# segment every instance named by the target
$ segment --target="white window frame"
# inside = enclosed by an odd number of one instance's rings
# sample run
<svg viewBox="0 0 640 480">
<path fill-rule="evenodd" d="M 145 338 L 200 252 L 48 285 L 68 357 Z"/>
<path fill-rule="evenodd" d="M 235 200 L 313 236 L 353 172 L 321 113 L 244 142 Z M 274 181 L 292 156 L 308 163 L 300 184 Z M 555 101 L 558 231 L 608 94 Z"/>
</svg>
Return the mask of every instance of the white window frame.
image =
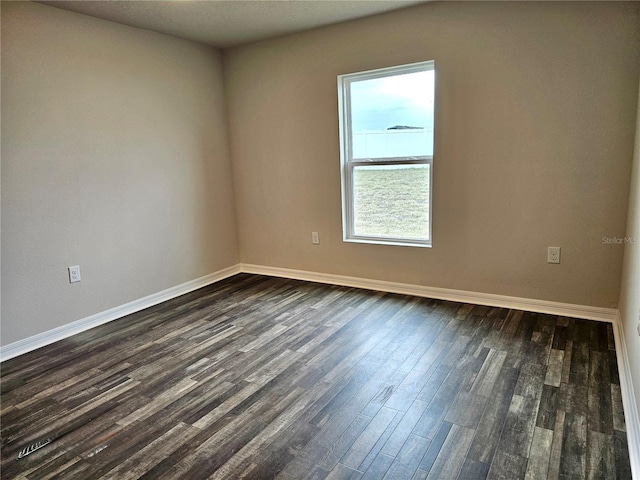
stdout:
<svg viewBox="0 0 640 480">
<path fill-rule="evenodd" d="M 343 241 L 348 242 L 406 246 L 432 247 L 432 198 L 433 170 L 433 155 L 427 156 L 396 157 L 384 158 L 353 158 L 351 122 L 351 108 L 350 85 L 354 82 L 404 74 L 435 70 L 435 62 L 430 60 L 422 62 L 342 75 L 338 76 L 339 133 L 340 143 L 341 180 L 343 233 Z M 355 235 L 354 215 L 353 174 L 355 167 L 363 166 L 410 165 L 412 164 L 429 165 L 429 201 L 428 224 L 428 239 L 401 238 Z"/>
</svg>

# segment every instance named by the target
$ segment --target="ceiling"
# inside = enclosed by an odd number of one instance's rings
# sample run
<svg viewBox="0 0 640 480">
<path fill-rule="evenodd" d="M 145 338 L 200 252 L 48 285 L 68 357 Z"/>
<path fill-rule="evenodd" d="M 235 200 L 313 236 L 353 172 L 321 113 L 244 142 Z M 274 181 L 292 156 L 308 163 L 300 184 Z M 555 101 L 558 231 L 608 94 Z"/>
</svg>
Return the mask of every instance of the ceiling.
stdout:
<svg viewBox="0 0 640 480">
<path fill-rule="evenodd" d="M 39 1 L 44 4 L 131 26 L 142 28 L 223 48 L 235 46 L 300 31 L 372 15 L 423 3 L 429 0 L 131 0 L 111 1 L 94 0 L 77 1 Z"/>
</svg>

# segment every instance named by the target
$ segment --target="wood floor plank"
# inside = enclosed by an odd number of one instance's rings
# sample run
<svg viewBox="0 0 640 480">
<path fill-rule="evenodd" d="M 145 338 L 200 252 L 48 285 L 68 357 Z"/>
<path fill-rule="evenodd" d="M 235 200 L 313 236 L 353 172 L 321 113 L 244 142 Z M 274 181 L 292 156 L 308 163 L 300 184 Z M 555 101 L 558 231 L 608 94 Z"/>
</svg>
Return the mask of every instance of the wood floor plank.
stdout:
<svg viewBox="0 0 640 480">
<path fill-rule="evenodd" d="M 568 338 L 566 341 L 565 346 L 562 372 L 561 377 L 561 383 L 568 383 L 569 381 L 570 372 L 572 360 L 573 350 L 573 340 Z"/>
<path fill-rule="evenodd" d="M 348 467 L 341 464 L 337 464 L 329 473 L 326 478 L 328 480 L 358 480 L 363 477 L 363 473 Z"/>
<path fill-rule="evenodd" d="M 447 422 L 442 422 L 436 434 L 431 442 L 420 463 L 419 470 L 425 474 L 423 478 L 426 478 L 434 464 L 447 438 L 452 427 L 452 424 Z"/>
<path fill-rule="evenodd" d="M 606 434 L 589 429 L 587 436 L 587 453 L 586 460 L 587 464 L 586 469 L 587 475 L 587 479 L 591 480 L 600 479 L 612 479 L 616 477 L 615 464 L 614 440 L 612 434 Z"/>
<path fill-rule="evenodd" d="M 356 441 L 361 435 L 373 419 L 364 415 L 358 415 L 348 427 L 342 431 L 340 435 L 332 441 L 328 448 L 327 454 L 323 460 L 318 463 L 321 467 L 331 471 L 339 462 L 342 457 L 350 450 Z"/>
<path fill-rule="evenodd" d="M 541 395 L 537 419 L 536 422 L 536 426 L 544 429 L 553 430 L 555 426 L 555 421 L 558 403 L 558 388 L 545 384 L 544 383 Z"/>
<path fill-rule="evenodd" d="M 588 390 L 588 415 L 587 419 L 589 426 L 589 430 L 611 435 L 613 434 L 613 412 L 608 362 L 609 358 L 608 352 L 592 351 L 590 355 Z M 606 349 L 606 345 L 600 347 Z"/>
<path fill-rule="evenodd" d="M 259 455 L 273 440 L 279 433 L 288 428 L 308 405 L 308 399 L 301 398 L 304 391 L 298 388 L 292 391 L 288 396 L 298 401 L 292 402 L 290 407 L 285 409 L 258 434 L 252 438 L 231 458 L 220 467 L 210 478 L 215 479 L 223 479 L 238 476 L 242 472 L 246 470 L 251 459 Z M 285 398 L 285 403 L 289 403 Z"/>
<path fill-rule="evenodd" d="M 470 429 L 453 424 L 434 463 L 429 472 L 427 479 L 454 480 L 456 479 L 464 463 L 467 452 L 476 430 Z"/>
<path fill-rule="evenodd" d="M 458 480 L 482 480 L 486 479 L 489 471 L 490 465 L 485 463 L 475 461 L 467 457 L 462 467 L 458 476 Z"/>
<path fill-rule="evenodd" d="M 367 454 L 367 455 L 357 468 L 361 471 L 366 472 L 370 467 L 380 453 L 382 448 L 396 429 L 403 415 L 398 412 L 396 415 L 376 442 Z"/>
<path fill-rule="evenodd" d="M 428 404 L 429 403 L 416 400 L 404 415 L 400 415 L 397 417 L 399 421 L 384 443 L 382 449 L 385 454 L 392 457 L 396 456 L 402 447 L 408 437 L 413 430 L 427 408 Z"/>
<path fill-rule="evenodd" d="M 630 462 L 628 453 L 627 438 L 625 432 L 614 431 L 614 451 L 615 457 L 616 479 L 623 480 L 632 480 Z"/>
<path fill-rule="evenodd" d="M 565 412 L 559 409 L 556 413 L 556 417 L 552 441 L 547 478 L 551 480 L 556 480 L 560 478 L 560 467 L 562 450 L 564 435 Z"/>
<path fill-rule="evenodd" d="M 568 412 L 565 416 L 565 420 L 562 451 L 563 453 L 560 465 L 560 474 L 561 478 L 573 479 L 586 478 L 587 430 L 587 421 L 586 416 Z"/>
<path fill-rule="evenodd" d="M 613 426 L 615 430 L 626 432 L 626 428 L 625 424 L 621 390 L 619 385 L 611 384 L 611 393 L 612 415 Z"/>
<path fill-rule="evenodd" d="M 550 353 L 549 361 L 544 383 L 551 386 L 559 387 L 562 379 L 562 368 L 564 360 L 564 350 L 552 349 Z"/>
<path fill-rule="evenodd" d="M 493 459 L 487 479 L 492 480 L 522 480 L 525 478 L 526 472 L 527 459 L 517 455 L 502 451 L 498 451 Z"/>
<path fill-rule="evenodd" d="M 535 427 L 531 449 L 525 475 L 525 480 L 543 480 L 547 478 L 553 437 L 553 430 L 549 430 L 545 428 Z"/>
<path fill-rule="evenodd" d="M 385 393 L 389 388 L 388 383 L 397 367 L 392 364 L 388 364 L 382 366 L 375 377 L 372 378 L 358 390 L 351 400 L 344 405 L 325 425 L 315 440 L 319 444 L 330 447 L 337 437 L 342 433 L 358 414 L 363 411 L 368 404 L 376 397 L 388 398 Z"/>
<path fill-rule="evenodd" d="M 525 364 L 518 379 L 506 419 L 499 445 L 499 450 L 524 458 L 528 458 L 537 416 L 544 378 L 544 369 L 541 365 Z"/>
<path fill-rule="evenodd" d="M 137 479 L 183 444 L 189 442 L 200 430 L 182 423 L 180 423 L 164 434 L 159 437 L 144 448 L 128 458 L 106 474 L 101 478 L 108 479 L 120 479 L 124 480 Z"/>
<path fill-rule="evenodd" d="M 427 449 L 430 442 L 428 439 L 412 434 L 407 439 L 407 440 L 389 468 L 384 478 L 391 480 L 405 478 L 410 479 L 416 471 L 423 456 Z"/>
<path fill-rule="evenodd" d="M 337 393 L 333 392 L 333 396 L 325 405 L 309 422 L 319 427 L 323 427 L 356 393 L 362 389 L 363 385 L 353 380 L 351 380 L 343 386 Z"/>
<path fill-rule="evenodd" d="M 387 407 L 402 412 L 406 412 L 413 403 L 429 379 L 429 376 L 422 372 L 411 370 L 404 378 L 388 399 L 384 404 Z"/>
<path fill-rule="evenodd" d="M 177 384 L 172 388 L 164 392 L 160 395 L 156 397 L 149 403 L 142 408 L 132 413 L 128 416 L 116 422 L 123 427 L 147 417 L 163 408 L 169 404 L 177 400 L 178 398 L 194 389 L 199 384 L 191 379 L 187 378 Z"/>
<path fill-rule="evenodd" d="M 429 439 L 433 439 L 437 432 L 447 413 L 447 408 L 441 404 L 434 402 L 426 409 L 414 427 L 412 433 Z M 392 450 L 387 450 L 386 445 L 382 452 L 392 454 Z"/>
<path fill-rule="evenodd" d="M 485 463 L 490 463 L 495 454 L 509 409 L 520 372 L 516 369 L 503 366 L 492 397 L 492 401 L 488 404 L 478 425 L 474 439 L 470 448 L 469 457 L 477 461 Z"/>
<path fill-rule="evenodd" d="M 561 383 L 558 398 L 558 408 L 566 412 L 587 416 L 588 414 L 588 386 L 586 385 Z"/>
<path fill-rule="evenodd" d="M 384 478 L 394 460 L 394 457 L 379 453 L 375 458 L 368 469 L 366 470 L 363 480 L 380 480 Z"/>
<path fill-rule="evenodd" d="M 457 425 L 473 429 L 476 429 L 483 414 L 488 398 L 474 393 L 463 391 L 459 391 L 448 410 L 444 420 Z"/>
<path fill-rule="evenodd" d="M 394 419 L 399 415 L 398 411 L 387 407 L 383 407 L 370 422 L 340 460 L 341 464 L 354 469 L 358 469 L 367 456 L 373 449 Z"/>
<path fill-rule="evenodd" d="M 494 388 L 507 355 L 506 351 L 491 349 L 484 362 L 481 369 L 474 382 L 471 393 L 485 397 L 489 397 L 494 392 Z"/>
<path fill-rule="evenodd" d="M 313 442 L 309 442 L 302 451 L 299 452 L 280 472 L 277 477 L 279 479 L 296 479 L 305 478 L 309 473 L 327 453 L 328 449 Z"/>
<path fill-rule="evenodd" d="M 631 479 L 631 474 L 612 326 L 579 319 L 255 275 L 241 274 L 2 363 L 0 367 L 1 479 L 88 478 L 199 478 L 364 479 L 602 478 Z M 23 448 L 42 440 L 50 442 L 23 458 L 17 458 Z"/>
</svg>

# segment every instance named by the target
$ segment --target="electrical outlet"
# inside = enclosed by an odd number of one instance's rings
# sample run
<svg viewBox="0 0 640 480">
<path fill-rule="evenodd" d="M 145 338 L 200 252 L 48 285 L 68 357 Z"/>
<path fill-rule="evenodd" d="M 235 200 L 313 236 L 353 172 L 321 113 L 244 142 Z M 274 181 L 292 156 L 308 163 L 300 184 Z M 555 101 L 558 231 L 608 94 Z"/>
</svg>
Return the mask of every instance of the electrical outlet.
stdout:
<svg viewBox="0 0 640 480">
<path fill-rule="evenodd" d="M 559 264 L 560 262 L 560 247 L 548 247 L 548 253 L 547 262 L 550 263 L 555 264 Z"/>
<path fill-rule="evenodd" d="M 80 268 L 77 264 L 76 266 L 72 266 L 68 267 L 69 277 L 69 282 L 72 283 L 80 282 L 81 280 Z"/>
<path fill-rule="evenodd" d="M 312 232 L 312 243 L 315 244 L 319 244 L 319 236 L 318 232 Z"/>
</svg>

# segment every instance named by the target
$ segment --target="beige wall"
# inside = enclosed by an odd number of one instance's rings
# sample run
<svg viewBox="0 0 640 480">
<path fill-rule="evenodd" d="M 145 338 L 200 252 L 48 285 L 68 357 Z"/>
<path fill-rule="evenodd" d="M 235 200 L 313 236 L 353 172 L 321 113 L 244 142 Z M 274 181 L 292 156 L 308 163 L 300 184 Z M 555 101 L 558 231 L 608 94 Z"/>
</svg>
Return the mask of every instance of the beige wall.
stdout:
<svg viewBox="0 0 640 480">
<path fill-rule="evenodd" d="M 2 2 L 2 192 L 2 345 L 8 344 L 242 262 L 612 308 L 619 299 L 624 247 L 603 244 L 602 237 L 624 237 L 638 88 L 640 3 L 463 2 L 435 3 L 221 52 L 204 46 L 32 3 Z M 430 249 L 342 243 L 336 85 L 338 74 L 430 59 L 436 60 L 437 84 L 434 202 L 434 247 Z M 627 248 L 622 301 L 630 353 L 638 357 L 634 321 L 637 284 L 637 246 Z M 562 246 L 562 265 L 545 263 L 547 245 Z M 68 284 L 66 266 L 81 264 L 82 283 Z M 637 186 L 632 195 L 630 219 L 637 219 Z M 320 231 L 320 246 L 311 245 L 310 231 Z M 637 391 L 640 371 L 634 366 Z M 233 157 L 232 179 L 229 146 Z"/>
<path fill-rule="evenodd" d="M 636 122 L 636 131 L 635 148 L 631 178 L 631 186 L 626 235 L 627 242 L 624 246 L 624 262 L 620 301 L 620 311 L 622 319 L 628 357 L 632 378 L 637 407 L 640 411 L 640 338 L 638 330 L 640 323 L 640 100 Z"/>
<path fill-rule="evenodd" d="M 410 9 L 224 51 L 224 73 L 233 163 L 241 259 L 247 263 L 613 308 L 619 299 L 623 249 L 603 244 L 602 237 L 624 236 L 633 144 L 635 109 L 638 87 L 640 5 L 632 3 L 514 2 L 435 2 Z M 433 214 L 433 249 L 353 244 L 342 242 L 336 75 L 431 59 L 437 68 Z M 562 264 L 546 264 L 546 246 L 562 246 Z M 311 230 L 320 232 L 320 246 L 311 245 Z"/>
<path fill-rule="evenodd" d="M 232 185 L 222 85 L 221 56 L 217 49 L 36 4 L 2 2 L 2 140 L 2 344 L 7 344 L 197 278 L 238 262 Z M 80 264 L 83 282 L 70 285 L 66 267 Z"/>
</svg>

